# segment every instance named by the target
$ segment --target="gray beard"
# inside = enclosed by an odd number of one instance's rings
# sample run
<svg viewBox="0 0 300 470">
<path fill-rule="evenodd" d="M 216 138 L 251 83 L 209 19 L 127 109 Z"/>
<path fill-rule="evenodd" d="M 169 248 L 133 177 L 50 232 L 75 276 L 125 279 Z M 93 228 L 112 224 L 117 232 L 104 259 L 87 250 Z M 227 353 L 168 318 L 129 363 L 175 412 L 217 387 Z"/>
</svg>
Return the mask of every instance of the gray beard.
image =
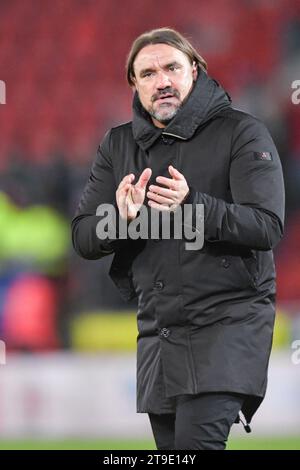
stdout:
<svg viewBox="0 0 300 470">
<path fill-rule="evenodd" d="M 159 122 L 163 124 L 168 124 L 175 116 L 179 110 L 181 106 L 182 105 L 180 105 L 166 116 L 164 117 L 162 117 L 160 112 L 155 112 L 152 107 L 148 110 L 149 114 Z"/>
</svg>

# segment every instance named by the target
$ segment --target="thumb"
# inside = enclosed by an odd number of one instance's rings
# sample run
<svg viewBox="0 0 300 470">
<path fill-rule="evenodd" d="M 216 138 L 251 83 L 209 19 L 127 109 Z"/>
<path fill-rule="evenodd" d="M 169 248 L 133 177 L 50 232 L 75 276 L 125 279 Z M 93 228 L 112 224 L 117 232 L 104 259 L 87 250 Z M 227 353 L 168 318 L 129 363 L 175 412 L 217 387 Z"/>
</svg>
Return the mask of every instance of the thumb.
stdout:
<svg viewBox="0 0 300 470">
<path fill-rule="evenodd" d="M 150 168 L 146 168 L 142 173 L 140 176 L 140 177 L 135 186 L 140 189 L 145 189 L 146 186 L 151 176 L 152 172 L 152 171 Z"/>
<path fill-rule="evenodd" d="M 171 165 L 169 165 L 168 169 L 171 176 L 176 180 L 184 180 L 185 178 L 183 174 L 182 174 L 176 169 Z"/>
</svg>

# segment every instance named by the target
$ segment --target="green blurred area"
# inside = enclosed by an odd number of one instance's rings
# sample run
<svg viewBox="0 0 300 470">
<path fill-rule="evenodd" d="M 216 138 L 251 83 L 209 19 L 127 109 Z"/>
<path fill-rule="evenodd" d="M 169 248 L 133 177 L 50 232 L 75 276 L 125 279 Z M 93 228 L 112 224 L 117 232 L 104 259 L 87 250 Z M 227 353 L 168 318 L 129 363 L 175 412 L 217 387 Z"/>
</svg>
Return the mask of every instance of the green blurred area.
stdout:
<svg viewBox="0 0 300 470">
<path fill-rule="evenodd" d="M 126 312 L 122 313 L 114 311 L 108 312 L 95 312 L 82 314 L 77 317 L 71 322 L 70 333 L 72 349 L 82 352 L 109 351 L 135 351 L 137 334 L 136 312 Z"/>
<path fill-rule="evenodd" d="M 54 268 L 52 267 L 59 261 L 67 256 L 70 243 L 70 230 L 68 221 L 55 210 L 49 206 L 39 205 L 33 205 L 25 208 L 21 208 L 15 205 L 6 194 L 0 192 L 0 230 L 1 234 L 0 247 L 0 260 L 3 262 L 12 260 L 27 261 L 31 263 L 41 271 L 51 272 Z"/>
<path fill-rule="evenodd" d="M 125 311 L 121 312 L 115 311 L 97 311 L 95 312 L 85 312 L 75 317 L 72 321 L 70 327 L 70 333 L 72 349 L 82 352 L 121 351 L 136 351 L 137 328 L 136 319 L 136 312 L 132 311 Z M 292 329 L 292 321 L 288 314 L 279 309 L 276 314 L 275 327 L 273 341 L 273 349 L 279 349 L 289 347 L 291 343 Z"/>
<path fill-rule="evenodd" d="M 42 441 L 38 440 L 0 440 L 0 450 L 157 450 L 153 440 L 77 440 L 46 440 Z M 243 438 L 233 438 L 229 440 L 227 450 L 300 450 L 300 434 L 299 436 L 269 437 L 252 437 L 248 436 Z"/>
</svg>

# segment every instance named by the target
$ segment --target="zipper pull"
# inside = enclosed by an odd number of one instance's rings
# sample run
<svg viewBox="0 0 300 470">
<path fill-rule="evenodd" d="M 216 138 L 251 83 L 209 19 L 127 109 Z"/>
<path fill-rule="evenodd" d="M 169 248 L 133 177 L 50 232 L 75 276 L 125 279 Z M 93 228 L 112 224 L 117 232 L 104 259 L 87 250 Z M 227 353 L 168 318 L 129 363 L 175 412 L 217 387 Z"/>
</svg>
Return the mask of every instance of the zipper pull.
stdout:
<svg viewBox="0 0 300 470">
<path fill-rule="evenodd" d="M 246 433 L 251 433 L 252 431 L 250 426 L 247 421 L 246 424 L 241 418 L 239 414 L 239 420 L 242 424 Z"/>
</svg>

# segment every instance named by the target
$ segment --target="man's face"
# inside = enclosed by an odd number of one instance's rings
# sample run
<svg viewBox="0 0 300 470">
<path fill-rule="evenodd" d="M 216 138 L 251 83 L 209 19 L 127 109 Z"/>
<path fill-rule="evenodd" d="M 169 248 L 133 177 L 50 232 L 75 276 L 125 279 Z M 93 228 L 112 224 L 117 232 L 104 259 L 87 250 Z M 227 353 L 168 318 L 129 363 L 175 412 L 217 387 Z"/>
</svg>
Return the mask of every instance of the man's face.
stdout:
<svg viewBox="0 0 300 470">
<path fill-rule="evenodd" d="M 134 80 L 135 86 L 132 88 L 137 91 L 141 102 L 143 106 L 150 114 L 155 125 L 159 127 L 165 127 L 168 123 L 175 115 L 185 99 L 191 91 L 193 83 L 197 77 L 197 68 L 195 63 L 191 65 L 188 58 L 184 53 L 173 47 L 166 44 L 156 44 L 154 45 L 149 45 L 140 50 L 135 59 L 134 64 L 135 79 Z"/>
</svg>

